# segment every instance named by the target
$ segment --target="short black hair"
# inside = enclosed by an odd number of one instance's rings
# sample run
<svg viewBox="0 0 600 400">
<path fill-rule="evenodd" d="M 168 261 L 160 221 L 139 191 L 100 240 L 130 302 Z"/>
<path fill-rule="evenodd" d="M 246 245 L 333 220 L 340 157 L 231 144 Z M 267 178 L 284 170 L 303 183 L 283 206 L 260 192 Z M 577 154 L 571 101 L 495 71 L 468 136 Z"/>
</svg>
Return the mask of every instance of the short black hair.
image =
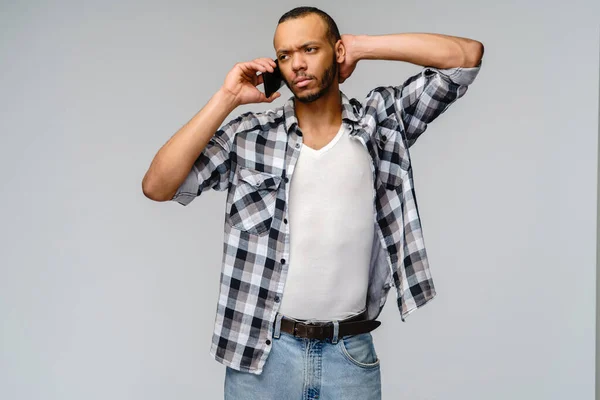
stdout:
<svg viewBox="0 0 600 400">
<path fill-rule="evenodd" d="M 341 37 L 337 25 L 330 15 L 323 11 L 315 7 L 305 6 L 301 6 L 293 9 L 287 12 L 281 16 L 278 22 L 278 25 L 290 19 L 293 19 L 303 17 L 309 14 L 316 14 L 323 19 L 327 26 L 327 30 L 326 35 L 330 42 L 333 48 L 337 41 L 341 39 Z"/>
</svg>

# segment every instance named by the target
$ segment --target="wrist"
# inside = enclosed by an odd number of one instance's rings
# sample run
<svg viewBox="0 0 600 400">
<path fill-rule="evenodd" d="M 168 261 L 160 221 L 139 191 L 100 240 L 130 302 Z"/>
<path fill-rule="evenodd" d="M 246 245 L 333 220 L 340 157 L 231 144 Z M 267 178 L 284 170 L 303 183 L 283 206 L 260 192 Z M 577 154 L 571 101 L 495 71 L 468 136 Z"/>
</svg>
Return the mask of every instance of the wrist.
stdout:
<svg viewBox="0 0 600 400">
<path fill-rule="evenodd" d="M 222 86 L 215 94 L 215 98 L 220 102 L 226 104 L 227 107 L 232 111 L 240 105 L 240 101 L 238 100 L 236 95 L 226 88 Z"/>
<path fill-rule="evenodd" d="M 368 59 L 368 35 L 353 35 L 350 41 L 349 40 L 350 46 L 349 45 L 348 55 L 349 59 L 353 62 L 357 62 L 364 59 Z"/>
</svg>

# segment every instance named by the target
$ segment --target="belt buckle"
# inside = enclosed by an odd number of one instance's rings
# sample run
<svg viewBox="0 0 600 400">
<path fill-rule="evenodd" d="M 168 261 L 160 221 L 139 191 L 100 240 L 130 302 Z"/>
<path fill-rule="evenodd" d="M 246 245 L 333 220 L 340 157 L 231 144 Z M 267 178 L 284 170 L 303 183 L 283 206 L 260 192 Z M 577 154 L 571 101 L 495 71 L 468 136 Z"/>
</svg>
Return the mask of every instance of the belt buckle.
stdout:
<svg viewBox="0 0 600 400">
<path fill-rule="evenodd" d="M 317 333 L 322 337 L 324 333 L 326 324 L 313 325 L 315 324 L 308 324 L 302 323 L 298 321 L 294 321 L 293 332 L 293 336 L 298 336 L 298 324 L 302 324 L 301 328 L 303 328 L 300 333 L 305 335 L 299 337 L 305 337 L 310 338 L 312 334 Z"/>
<path fill-rule="evenodd" d="M 307 325 L 307 335 L 308 333 L 309 332 L 315 334 L 318 334 L 318 336 L 314 338 L 319 339 L 323 336 L 324 330 L 324 325 L 320 324 L 321 325 Z M 313 335 L 313 336 L 314 337 L 316 335 Z"/>
</svg>

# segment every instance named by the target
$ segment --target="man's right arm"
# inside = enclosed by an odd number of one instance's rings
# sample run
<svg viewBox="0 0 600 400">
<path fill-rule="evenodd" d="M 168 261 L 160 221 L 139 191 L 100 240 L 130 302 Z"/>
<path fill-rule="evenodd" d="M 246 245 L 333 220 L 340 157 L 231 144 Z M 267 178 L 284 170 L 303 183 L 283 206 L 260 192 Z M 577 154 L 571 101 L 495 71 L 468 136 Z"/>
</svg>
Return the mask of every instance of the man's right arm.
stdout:
<svg viewBox="0 0 600 400">
<path fill-rule="evenodd" d="M 217 130 L 224 120 L 237 106 L 252 103 L 271 102 L 280 96 L 280 92 L 275 92 L 268 98 L 255 87 L 263 83 L 263 75 L 256 75 L 257 72 L 273 72 L 276 65 L 275 61 L 269 58 L 259 58 L 246 62 L 236 63 L 226 77 L 223 85 L 194 117 L 174 134 L 164 146 L 158 151 L 142 181 L 142 189 L 145 196 L 156 201 L 176 200 L 184 205 L 188 204 L 207 187 L 222 190 L 227 189 L 229 166 L 229 150 L 235 134 L 244 128 L 244 121 L 247 113 L 231 121 L 221 129 Z"/>
<path fill-rule="evenodd" d="M 142 189 L 145 196 L 156 201 L 166 201 L 172 199 L 189 174 L 194 164 L 226 117 L 238 106 L 238 102 L 233 94 L 222 88 L 216 92 L 205 106 L 188 122 L 182 127 L 163 145 L 154 158 L 142 181 Z"/>
</svg>

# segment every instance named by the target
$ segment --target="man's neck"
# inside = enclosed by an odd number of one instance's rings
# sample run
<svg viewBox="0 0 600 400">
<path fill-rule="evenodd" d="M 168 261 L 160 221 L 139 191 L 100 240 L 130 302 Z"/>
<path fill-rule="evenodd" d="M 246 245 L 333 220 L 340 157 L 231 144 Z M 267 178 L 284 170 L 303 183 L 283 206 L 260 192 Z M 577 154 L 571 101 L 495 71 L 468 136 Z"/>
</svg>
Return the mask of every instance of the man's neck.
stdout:
<svg viewBox="0 0 600 400">
<path fill-rule="evenodd" d="M 333 85 L 330 91 L 314 102 L 308 103 L 303 103 L 294 98 L 295 113 L 298 120 L 298 124 L 301 130 L 309 132 L 314 135 L 327 134 L 332 129 L 338 129 L 342 122 L 341 95 L 338 87 L 334 90 Z"/>
</svg>

